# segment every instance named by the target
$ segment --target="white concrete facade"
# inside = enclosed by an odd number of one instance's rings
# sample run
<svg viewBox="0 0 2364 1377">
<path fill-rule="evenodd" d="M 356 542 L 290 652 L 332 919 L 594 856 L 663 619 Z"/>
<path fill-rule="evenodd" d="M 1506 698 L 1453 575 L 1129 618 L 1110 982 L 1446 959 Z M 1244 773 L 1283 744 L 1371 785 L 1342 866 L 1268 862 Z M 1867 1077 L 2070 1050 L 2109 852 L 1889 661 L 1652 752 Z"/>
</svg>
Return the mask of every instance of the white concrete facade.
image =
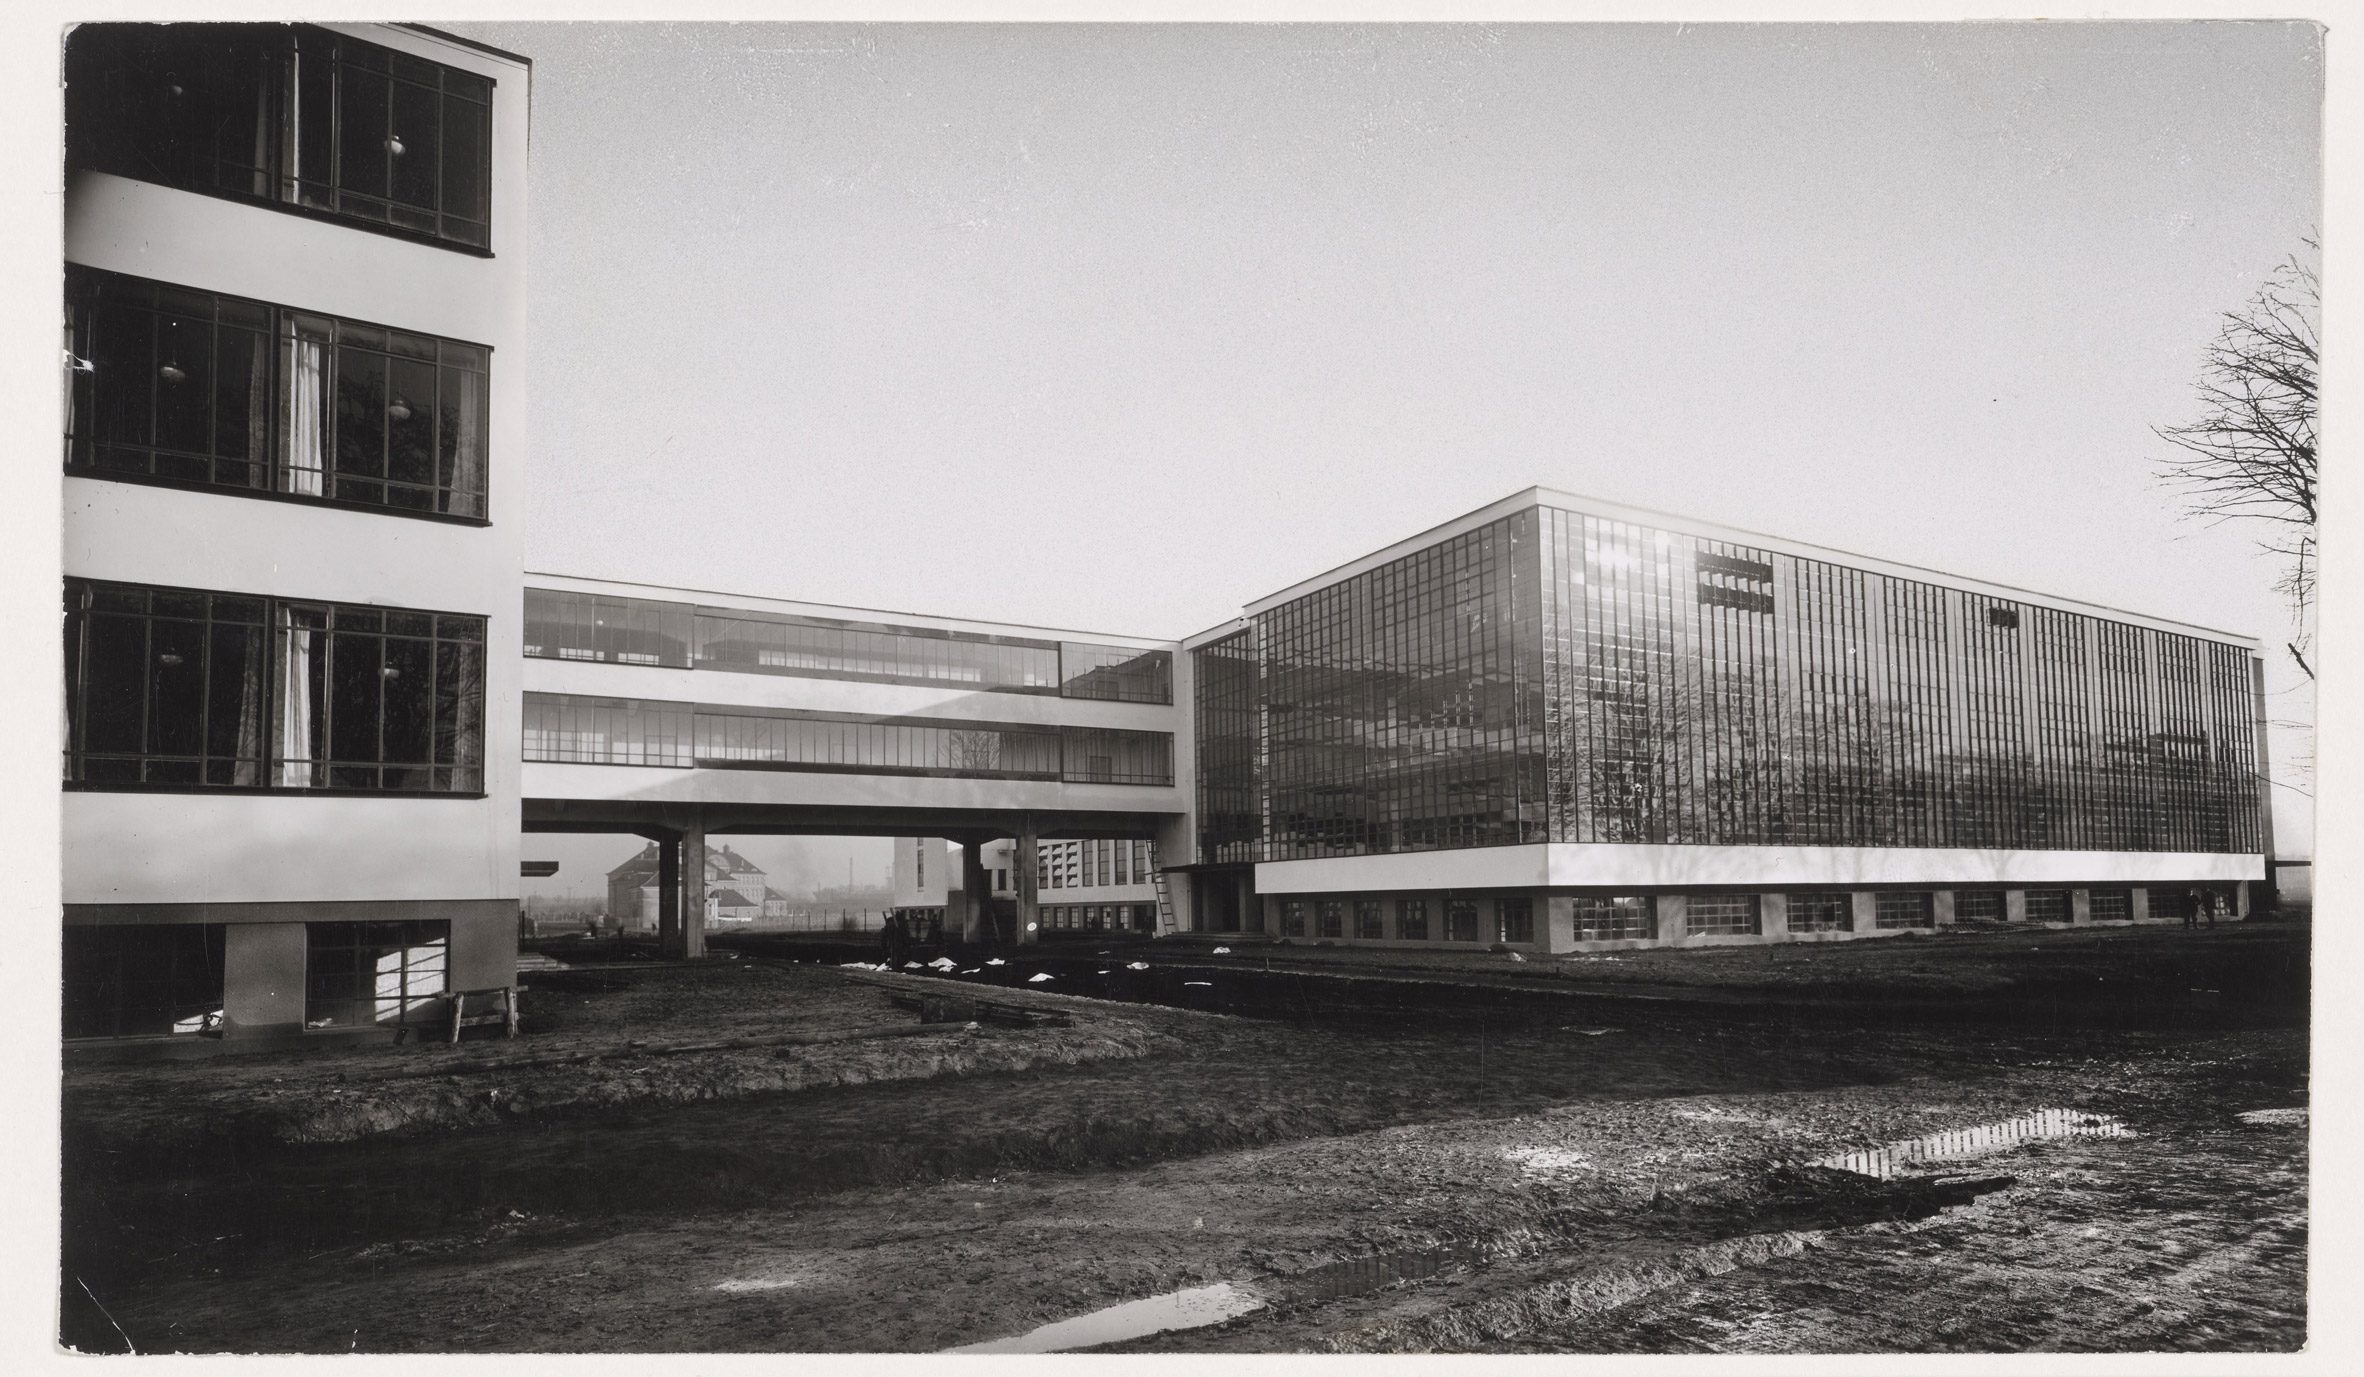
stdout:
<svg viewBox="0 0 2364 1377">
<path fill-rule="evenodd" d="M 68 924 L 212 922 L 227 925 L 224 1026 L 231 1033 L 299 1031 L 303 1027 L 305 923 L 448 918 L 453 924 L 447 978 L 459 989 L 514 981 L 519 867 L 517 738 L 522 684 L 517 658 L 528 445 L 526 296 L 528 63 L 441 35 L 398 25 L 333 24 L 318 27 L 491 79 L 490 254 L 459 251 L 326 218 L 83 170 L 67 173 L 64 256 L 71 264 L 489 347 L 486 523 L 479 524 L 69 473 L 64 482 L 63 573 L 68 577 L 476 616 L 486 618 L 482 794 L 382 797 L 292 789 L 148 791 L 74 787 L 62 798 L 63 892 Z"/>
<path fill-rule="evenodd" d="M 1859 886 L 2048 885 L 2232 882 L 2263 879 L 2263 857 L 2200 853 L 1743 846 L 1541 844 L 1258 863 L 1254 869 L 1257 892 L 1268 894 L 1391 892 L 1418 889 L 1561 887 L 1631 890 L 1740 886 L 1846 888 Z"/>
</svg>

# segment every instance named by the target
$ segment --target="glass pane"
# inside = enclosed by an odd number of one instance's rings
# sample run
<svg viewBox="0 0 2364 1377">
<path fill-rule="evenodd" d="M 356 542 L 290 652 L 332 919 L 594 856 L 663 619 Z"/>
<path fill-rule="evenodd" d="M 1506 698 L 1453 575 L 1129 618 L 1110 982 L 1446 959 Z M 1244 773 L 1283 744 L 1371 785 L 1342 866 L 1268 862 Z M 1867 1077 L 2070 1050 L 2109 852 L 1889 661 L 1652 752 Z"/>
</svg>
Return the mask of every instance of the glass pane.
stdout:
<svg viewBox="0 0 2364 1377">
<path fill-rule="evenodd" d="M 389 154 L 389 82 L 383 77 L 358 71 L 348 59 L 337 68 L 340 159 L 337 180 L 340 189 L 381 197 L 387 194 Z M 340 209 L 352 210 L 356 207 L 341 204 Z"/>
<path fill-rule="evenodd" d="M 489 119 L 488 107 L 447 95 L 444 99 L 441 202 L 444 215 L 468 221 L 482 221 L 485 217 L 484 157 Z"/>
<path fill-rule="evenodd" d="M 261 457 L 259 446 L 268 432 L 269 382 L 267 334 L 225 327 L 218 332 L 214 410 L 214 453 L 221 458 L 241 460 Z M 246 470 L 240 470 L 238 481 L 246 482 Z"/>
<path fill-rule="evenodd" d="M 160 386 L 157 391 L 157 445 L 200 455 L 210 451 L 212 387 L 212 328 L 210 322 L 187 317 L 161 316 L 158 343 Z M 208 470 L 196 476 L 211 477 Z"/>
<path fill-rule="evenodd" d="M 332 760 L 351 763 L 374 762 L 380 759 L 378 741 L 384 681 L 381 671 L 381 638 L 339 630 L 330 637 L 330 658 L 329 747 Z"/>
<path fill-rule="evenodd" d="M 145 311 L 102 305 L 95 310 L 89 343 L 94 370 L 92 376 L 95 407 L 93 433 L 98 440 L 145 445 L 152 439 L 153 392 L 158 381 L 153 337 L 155 317 Z"/>
<path fill-rule="evenodd" d="M 84 750 L 101 753 L 136 753 L 144 749 L 143 713 L 147 683 L 146 620 L 100 614 L 87 618 L 79 719 Z"/>
<path fill-rule="evenodd" d="M 383 355 L 342 347 L 336 351 L 336 430 L 335 469 L 340 476 L 382 477 L 385 472 L 385 429 L 387 417 L 386 360 Z"/>
<path fill-rule="evenodd" d="M 205 627 L 199 622 L 159 619 L 151 622 L 150 693 L 150 750 L 158 754 L 195 757 L 203 754 L 205 735 Z"/>
<path fill-rule="evenodd" d="M 385 642 L 383 760 L 396 763 L 425 763 L 431 759 L 435 696 L 432 644 L 428 641 L 392 636 Z M 410 787 L 427 787 L 424 778 Z"/>
<path fill-rule="evenodd" d="M 327 203 L 326 189 L 333 179 L 334 84 L 332 63 L 317 51 L 301 52 L 295 62 L 294 137 L 295 155 L 292 161 L 307 189 L 300 199 L 315 205 Z"/>
<path fill-rule="evenodd" d="M 407 205 L 432 208 L 436 197 L 440 102 L 437 91 L 399 80 L 392 87 L 393 110 L 389 149 L 391 156 L 391 192 L 394 199 Z"/>
<path fill-rule="evenodd" d="M 430 364 L 396 357 L 388 362 L 387 431 L 387 478 L 430 488 L 437 483 L 436 444 L 436 369 Z"/>
</svg>

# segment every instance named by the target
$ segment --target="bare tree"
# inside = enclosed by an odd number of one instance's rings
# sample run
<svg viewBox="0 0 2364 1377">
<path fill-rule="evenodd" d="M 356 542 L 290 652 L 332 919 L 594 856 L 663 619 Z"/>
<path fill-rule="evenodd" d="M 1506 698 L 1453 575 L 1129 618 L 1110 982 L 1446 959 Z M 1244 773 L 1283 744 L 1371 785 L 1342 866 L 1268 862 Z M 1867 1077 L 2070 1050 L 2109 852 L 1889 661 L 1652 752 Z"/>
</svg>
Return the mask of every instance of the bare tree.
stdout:
<svg viewBox="0 0 2364 1377">
<path fill-rule="evenodd" d="M 2311 681 L 2309 614 L 2315 590 L 2316 442 L 2319 287 L 2315 270 L 2295 256 L 2284 261 L 2243 308 L 2227 313 L 2205 359 L 2197 386 L 2201 415 L 2192 423 L 2155 430 L 2181 452 L 2160 461 L 2160 477 L 2185 492 L 2189 513 L 2214 523 L 2239 518 L 2266 521 L 2275 529 L 2260 544 L 2290 562 L 2275 588 L 2290 599 L 2296 628 L 2287 650 Z"/>
</svg>

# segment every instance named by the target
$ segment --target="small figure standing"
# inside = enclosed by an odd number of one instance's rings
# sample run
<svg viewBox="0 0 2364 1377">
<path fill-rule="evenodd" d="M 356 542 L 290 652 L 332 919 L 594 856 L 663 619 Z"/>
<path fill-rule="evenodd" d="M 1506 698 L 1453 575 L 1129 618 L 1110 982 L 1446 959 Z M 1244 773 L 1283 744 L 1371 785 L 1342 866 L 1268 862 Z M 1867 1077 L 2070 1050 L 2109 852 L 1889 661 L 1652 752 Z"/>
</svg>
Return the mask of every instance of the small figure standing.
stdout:
<svg viewBox="0 0 2364 1377">
<path fill-rule="evenodd" d="M 2183 917 L 2183 927 L 2188 931 L 2196 928 L 2207 901 L 2207 896 L 2202 889 L 2196 887 L 2187 891 Z"/>
</svg>

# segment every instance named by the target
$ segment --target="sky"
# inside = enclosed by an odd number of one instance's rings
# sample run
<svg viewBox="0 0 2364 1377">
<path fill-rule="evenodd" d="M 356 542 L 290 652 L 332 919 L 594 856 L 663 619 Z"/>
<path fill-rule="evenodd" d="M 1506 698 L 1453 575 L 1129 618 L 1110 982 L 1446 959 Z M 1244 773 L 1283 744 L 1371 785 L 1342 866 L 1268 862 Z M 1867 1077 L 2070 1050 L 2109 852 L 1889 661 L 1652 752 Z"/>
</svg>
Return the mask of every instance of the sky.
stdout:
<svg viewBox="0 0 2364 1377">
<path fill-rule="evenodd" d="M 2193 523 L 2154 477 L 2158 427 L 2192 418 L 2195 368 L 2218 323 L 2320 224 L 2321 39 L 2312 24 L 2233 22 L 1938 25 L 1202 25 L 452 24 L 454 30 L 534 59 L 529 283 L 534 447 L 527 565 L 534 570 L 1170 638 L 1226 621 L 1245 602 L 1530 485 L 1545 485 L 2257 636 L 2279 647 L 2288 623 L 2251 530 Z M 749 840 L 756 861 L 882 872 L 884 844 Z M 2281 654 L 2268 659 L 2273 716 L 2310 721 L 2311 694 Z M 2306 855 L 2307 799 L 2278 789 L 2280 850 Z M 2279 733 L 2278 766 L 2307 748 Z"/>
</svg>

